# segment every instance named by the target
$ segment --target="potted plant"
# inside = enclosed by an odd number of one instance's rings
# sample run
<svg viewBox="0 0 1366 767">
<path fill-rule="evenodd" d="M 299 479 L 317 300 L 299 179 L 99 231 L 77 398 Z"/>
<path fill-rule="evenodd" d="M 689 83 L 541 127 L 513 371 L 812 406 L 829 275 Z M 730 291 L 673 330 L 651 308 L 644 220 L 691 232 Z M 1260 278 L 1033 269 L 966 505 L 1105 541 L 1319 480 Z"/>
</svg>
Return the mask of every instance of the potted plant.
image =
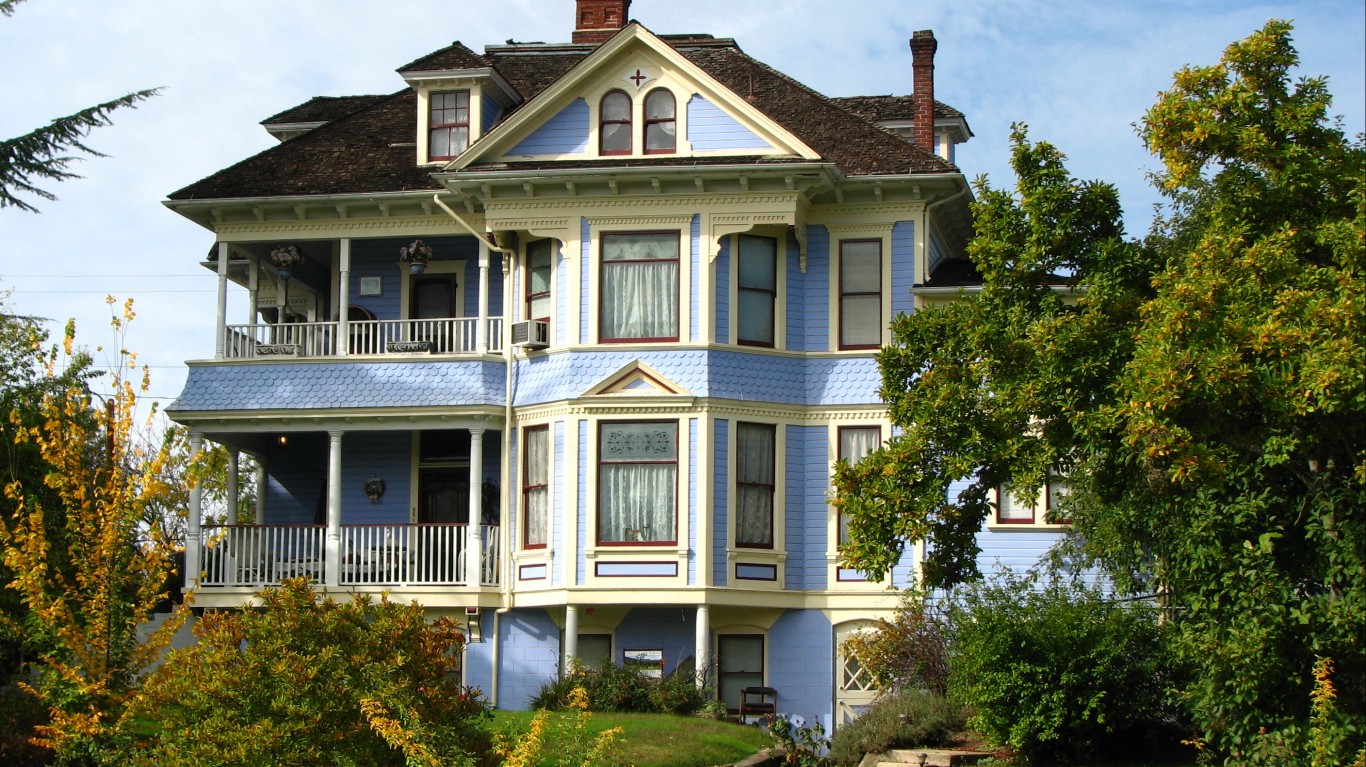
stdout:
<svg viewBox="0 0 1366 767">
<path fill-rule="evenodd" d="M 277 269 L 281 278 L 288 281 L 291 277 L 293 268 L 303 261 L 303 257 L 296 246 L 288 245 L 273 249 L 270 254 L 270 260 Z"/>
<path fill-rule="evenodd" d="M 417 275 L 423 273 L 433 253 L 431 248 L 419 239 L 406 246 L 400 247 L 400 262 L 408 264 L 410 273 Z"/>
</svg>

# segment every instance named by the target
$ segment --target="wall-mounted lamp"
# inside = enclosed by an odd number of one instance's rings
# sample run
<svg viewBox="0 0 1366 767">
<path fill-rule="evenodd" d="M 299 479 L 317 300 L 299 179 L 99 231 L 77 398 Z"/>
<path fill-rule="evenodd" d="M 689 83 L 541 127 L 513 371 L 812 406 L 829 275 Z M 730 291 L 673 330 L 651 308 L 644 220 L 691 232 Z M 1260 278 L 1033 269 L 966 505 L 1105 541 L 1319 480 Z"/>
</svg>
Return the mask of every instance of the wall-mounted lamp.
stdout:
<svg viewBox="0 0 1366 767">
<path fill-rule="evenodd" d="M 386 489 L 386 485 L 385 481 L 377 476 L 373 476 L 364 484 L 364 492 L 372 503 L 378 503 L 384 494 Z"/>
<path fill-rule="evenodd" d="M 276 441 L 279 447 L 287 447 L 288 443 L 288 438 L 286 434 L 282 433 L 278 435 Z"/>
</svg>

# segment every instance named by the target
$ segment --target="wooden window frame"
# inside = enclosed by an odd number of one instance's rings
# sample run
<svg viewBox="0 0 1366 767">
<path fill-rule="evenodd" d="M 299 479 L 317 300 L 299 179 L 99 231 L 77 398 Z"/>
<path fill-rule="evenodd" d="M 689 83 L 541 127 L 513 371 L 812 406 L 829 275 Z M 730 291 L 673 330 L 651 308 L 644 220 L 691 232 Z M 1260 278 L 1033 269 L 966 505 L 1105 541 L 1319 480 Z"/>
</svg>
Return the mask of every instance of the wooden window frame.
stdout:
<svg viewBox="0 0 1366 767">
<path fill-rule="evenodd" d="M 433 91 L 428 97 L 428 158 L 432 161 L 448 161 L 454 159 L 460 152 L 447 155 L 439 155 L 434 153 L 432 137 L 435 133 L 442 130 L 451 132 L 463 129 L 465 150 L 469 148 L 471 141 L 470 121 L 471 111 L 471 92 L 467 89 Z M 462 109 L 458 104 L 453 107 L 437 107 L 438 97 L 453 96 L 457 98 L 464 95 L 464 123 L 457 120 L 453 122 L 437 122 L 438 112 L 453 111 L 457 113 Z"/>
<path fill-rule="evenodd" d="M 681 234 L 678 230 L 644 230 L 630 231 L 602 232 L 598 237 L 599 251 L 598 282 L 598 342 L 606 344 L 635 343 L 679 342 L 682 331 L 682 283 L 683 275 L 682 252 L 683 242 Z M 677 307 L 675 318 L 676 335 L 670 337 L 607 337 L 604 332 L 604 303 L 608 288 L 608 281 L 605 274 L 607 242 L 614 237 L 628 237 L 651 234 L 668 234 L 674 236 L 675 248 L 675 256 L 672 260 L 678 267 L 673 288 Z M 660 263 L 669 259 L 628 260 L 616 259 L 611 263 Z"/>
<path fill-rule="evenodd" d="M 736 344 L 766 348 L 775 348 L 778 334 L 777 321 L 778 287 L 778 238 L 758 235 L 740 234 L 735 244 L 737 299 L 735 309 L 736 325 L 735 323 Z M 768 241 L 773 244 L 771 266 L 772 264 L 773 289 L 747 287 L 742 283 L 744 270 L 741 264 L 744 251 L 742 244 L 745 238 Z M 742 334 L 744 325 L 743 302 L 740 298 L 747 293 L 761 293 L 767 295 L 769 300 L 770 324 L 773 336 L 768 341 L 744 338 Z"/>
<path fill-rule="evenodd" d="M 643 100 L 642 139 L 641 145 L 644 154 L 650 155 L 669 154 L 676 154 L 678 145 L 677 119 L 678 113 L 677 98 L 669 88 L 659 87 L 648 92 Z M 650 149 L 648 139 L 651 127 L 671 122 L 674 126 L 673 144 L 666 148 Z M 649 109 L 650 101 L 658 95 L 667 96 L 672 107 L 671 116 L 664 118 L 649 118 Z"/>
<path fill-rule="evenodd" d="M 630 95 L 623 90 L 613 89 L 604 94 L 599 103 L 598 122 L 599 156 L 629 156 L 634 152 L 633 119 L 634 103 Z M 607 136 L 603 126 L 610 125 L 624 125 L 627 144 L 627 148 L 609 150 L 604 148 L 604 141 Z M 608 119 L 605 115 L 605 107 L 608 100 L 614 96 L 622 96 L 627 102 L 627 116 L 623 119 Z"/>
<path fill-rule="evenodd" d="M 839 244 L 839 263 L 838 267 L 839 297 L 838 350 L 858 350 L 877 349 L 881 347 L 883 321 L 882 316 L 882 305 L 883 283 L 882 265 L 884 252 L 882 240 L 874 238 L 841 240 Z M 845 268 L 846 262 L 845 247 L 852 244 L 875 243 L 877 247 L 877 291 L 845 291 Z M 879 330 L 879 342 L 871 344 L 845 344 L 845 320 L 848 313 L 844 302 L 849 298 L 874 296 L 877 300 L 877 314 L 875 325 Z"/>
<path fill-rule="evenodd" d="M 776 543 L 776 518 L 777 514 L 776 503 L 777 498 L 776 489 L 777 467 L 777 428 L 775 424 L 744 422 L 736 422 L 736 447 L 733 460 L 736 479 L 736 495 L 738 500 L 740 485 L 753 487 L 766 488 L 769 499 L 769 517 L 767 523 L 769 542 L 741 541 L 740 536 L 739 509 L 738 505 L 734 505 L 736 516 L 736 534 L 735 547 L 740 548 L 774 550 Z M 740 429 L 748 428 L 767 431 L 770 440 L 772 461 L 768 467 L 770 480 L 768 484 L 756 483 L 742 483 L 739 478 L 739 461 Z"/>
<path fill-rule="evenodd" d="M 678 420 L 660 419 L 618 419 L 597 422 L 596 448 L 597 480 L 597 498 L 595 506 L 596 517 L 594 535 L 596 544 L 604 547 L 635 546 L 664 547 L 678 545 L 679 509 L 678 497 L 680 455 L 683 451 L 677 440 L 683 432 Z M 602 526 L 604 517 L 603 508 L 603 466 L 606 464 L 660 465 L 667 464 L 674 466 L 674 479 L 672 491 L 673 501 L 673 532 L 671 540 L 651 541 L 626 541 L 604 540 Z M 670 460 L 648 461 L 633 460 L 629 461 L 605 461 L 601 446 L 603 429 L 615 425 L 628 425 L 666 424 L 674 426 L 674 458 Z"/>
<path fill-rule="evenodd" d="M 533 426 L 523 428 L 522 461 L 522 526 L 522 549 L 527 550 L 540 550 L 548 547 L 552 525 L 550 516 L 551 512 L 547 504 L 547 515 L 544 532 L 545 542 L 534 544 L 528 542 L 530 526 L 527 516 L 530 506 L 529 500 L 532 493 L 543 493 L 548 501 L 550 482 L 550 465 L 545 466 L 545 484 L 531 484 L 528 479 L 531 475 L 529 442 L 534 433 L 542 433 L 546 442 L 546 456 L 550 456 L 550 432 L 548 424 Z M 550 460 L 547 464 L 554 464 Z"/>
</svg>

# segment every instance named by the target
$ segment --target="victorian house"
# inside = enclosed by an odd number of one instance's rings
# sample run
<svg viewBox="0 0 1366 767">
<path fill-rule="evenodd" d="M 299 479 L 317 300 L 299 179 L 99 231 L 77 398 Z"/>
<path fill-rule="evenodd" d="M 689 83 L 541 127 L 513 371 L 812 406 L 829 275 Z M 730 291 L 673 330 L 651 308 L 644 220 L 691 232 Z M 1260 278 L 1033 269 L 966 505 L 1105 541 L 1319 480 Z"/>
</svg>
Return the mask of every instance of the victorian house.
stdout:
<svg viewBox="0 0 1366 767">
<path fill-rule="evenodd" d="M 259 589 L 292 575 L 308 575 L 333 593 L 384 592 L 468 622 L 466 679 L 503 708 L 517 708 L 569 663 L 628 662 L 660 674 L 703 669 L 733 709 L 745 687 L 771 687 L 778 711 L 838 723 L 870 699 L 868 681 L 838 652 L 841 639 L 894 607 L 918 560 L 911 546 L 891 578 L 877 583 L 839 565 L 840 518 L 828 501 L 835 460 L 854 460 L 892 435 L 875 360 L 892 316 L 959 290 L 971 194 L 954 149 L 971 136 L 965 116 L 934 98 L 934 35 L 917 31 L 909 42 L 914 95 L 828 98 L 745 54 L 734 40 L 710 36 L 660 34 L 628 18 L 630 0 L 577 0 L 571 42 L 495 44 L 478 53 L 457 42 L 399 67 L 404 86 L 390 95 L 314 99 L 263 121 L 280 144 L 171 194 L 167 206 L 213 233 L 215 245 L 204 265 L 218 275 L 217 330 L 211 355 L 196 361 L 170 416 L 193 432 L 259 462 L 256 518 L 204 526 L 193 498 L 186 567 L 200 607 L 240 607 Z M 1038 532 L 1019 548 L 1028 557 L 1049 532 L 1022 506 L 995 526 Z"/>
</svg>

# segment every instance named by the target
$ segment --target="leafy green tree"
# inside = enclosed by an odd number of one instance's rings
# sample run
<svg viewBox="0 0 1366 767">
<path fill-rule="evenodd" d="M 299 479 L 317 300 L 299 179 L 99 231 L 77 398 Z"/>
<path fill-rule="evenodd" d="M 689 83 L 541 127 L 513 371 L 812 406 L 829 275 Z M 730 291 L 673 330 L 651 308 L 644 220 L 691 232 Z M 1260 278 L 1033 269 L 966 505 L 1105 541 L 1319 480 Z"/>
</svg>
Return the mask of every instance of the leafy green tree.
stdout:
<svg viewBox="0 0 1366 767">
<path fill-rule="evenodd" d="M 1366 149 L 1327 119 L 1331 101 L 1323 79 L 1290 80 L 1298 60 L 1287 23 L 1275 21 L 1225 52 L 1216 66 L 1184 69 L 1145 117 L 1141 136 L 1164 166 L 1157 180 L 1171 204 L 1145 243 L 1124 242 L 1114 190 L 1070 178 L 1054 148 L 1014 135 L 1015 196 L 978 182 L 977 233 L 968 253 L 986 278 L 978 297 L 900 319 L 893 325 L 897 344 L 882 353 L 883 393 L 903 433 L 857 466 L 837 470 L 837 500 L 852 517 L 848 562 L 880 575 L 907 540 L 927 540 L 926 583 L 944 587 L 976 577 L 976 534 L 991 507 L 991 490 L 1006 483 L 1028 494 L 1056 475 L 1072 487 L 1066 508 L 1076 534 L 1059 557 L 1100 563 L 1124 591 L 1157 595 L 1174 620 L 1182 654 L 1198 673 L 1184 695 L 1211 753 L 1239 764 L 1269 738 L 1291 743 L 1290 753 L 1308 754 L 1310 740 L 1339 743 L 1330 759 L 1346 763 L 1366 749 L 1366 462 L 1366 310 Z M 1310 722 L 1317 660 L 1329 659 L 1336 707 L 1332 723 Z M 949 500 L 949 483 L 967 477 L 963 492 Z"/>
<path fill-rule="evenodd" d="M 133 712 L 142 721 L 156 724 L 153 731 L 131 743 L 120 764 L 199 767 L 248 764 L 315 765 L 408 765 L 415 767 L 480 764 L 492 747 L 487 706 L 479 692 L 461 688 L 459 668 L 465 638 L 454 620 L 442 619 L 429 623 L 420 605 L 369 600 L 368 595 L 337 602 L 298 579 L 260 593 L 260 609 L 206 614 L 196 625 L 197 644 L 175 652 L 146 680 Z"/>
<path fill-rule="evenodd" d="M 80 177 L 68 169 L 76 157 L 65 154 L 70 149 L 98 157 L 105 156 L 83 143 L 83 139 L 95 128 L 111 124 L 111 114 L 121 108 L 131 107 L 157 94 L 160 89 L 147 89 L 128 94 L 119 98 L 53 120 L 47 125 L 15 138 L 0 140 L 0 209 L 13 206 L 26 211 L 37 212 L 36 208 L 18 195 L 25 194 L 53 201 L 56 196 L 35 185 L 42 180 L 61 181 Z M 0 15 L 11 16 L 22 0 L 3 0 L 0 4 Z"/>
</svg>

